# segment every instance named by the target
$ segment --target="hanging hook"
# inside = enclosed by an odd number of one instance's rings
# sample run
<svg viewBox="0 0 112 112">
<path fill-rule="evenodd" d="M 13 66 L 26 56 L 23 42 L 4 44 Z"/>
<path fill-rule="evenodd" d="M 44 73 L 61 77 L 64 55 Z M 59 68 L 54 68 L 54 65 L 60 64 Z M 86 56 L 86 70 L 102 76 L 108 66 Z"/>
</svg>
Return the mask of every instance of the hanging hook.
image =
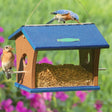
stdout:
<svg viewBox="0 0 112 112">
<path fill-rule="evenodd" d="M 43 0 L 40 0 L 39 3 L 37 3 L 36 7 L 35 7 L 27 19 L 25 23 L 25 25 L 26 25 L 32 16 L 35 11 L 38 7 L 42 1 Z"/>
</svg>

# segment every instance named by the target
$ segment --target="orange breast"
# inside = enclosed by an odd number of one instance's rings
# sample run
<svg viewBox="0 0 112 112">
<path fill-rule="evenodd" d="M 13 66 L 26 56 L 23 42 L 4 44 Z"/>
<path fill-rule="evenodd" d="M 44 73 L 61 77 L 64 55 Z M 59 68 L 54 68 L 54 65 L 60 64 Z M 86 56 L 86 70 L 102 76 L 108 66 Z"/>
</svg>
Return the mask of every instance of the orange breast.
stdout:
<svg viewBox="0 0 112 112">
<path fill-rule="evenodd" d="M 14 56 L 12 52 L 7 52 L 9 53 L 3 53 L 2 60 L 3 63 L 10 62 L 8 61 L 13 61 L 14 60 Z"/>
<path fill-rule="evenodd" d="M 70 14 L 70 13 L 63 15 L 63 20 L 64 18 L 67 22 L 67 20 L 72 20 L 72 18 Z"/>
</svg>

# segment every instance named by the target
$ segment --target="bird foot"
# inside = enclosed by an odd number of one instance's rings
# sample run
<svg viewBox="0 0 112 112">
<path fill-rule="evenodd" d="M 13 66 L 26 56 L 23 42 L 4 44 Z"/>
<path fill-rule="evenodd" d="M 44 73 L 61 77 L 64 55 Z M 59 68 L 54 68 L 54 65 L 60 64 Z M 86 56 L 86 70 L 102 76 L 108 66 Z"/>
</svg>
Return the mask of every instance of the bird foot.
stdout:
<svg viewBox="0 0 112 112">
<path fill-rule="evenodd" d="M 10 79 L 11 78 L 11 74 L 7 71 L 5 73 L 7 79 Z"/>
<path fill-rule="evenodd" d="M 8 73 L 11 74 L 13 74 L 13 71 L 10 69 L 8 69 Z"/>
<path fill-rule="evenodd" d="M 81 25 L 83 25 L 83 23 L 78 23 Z"/>
</svg>

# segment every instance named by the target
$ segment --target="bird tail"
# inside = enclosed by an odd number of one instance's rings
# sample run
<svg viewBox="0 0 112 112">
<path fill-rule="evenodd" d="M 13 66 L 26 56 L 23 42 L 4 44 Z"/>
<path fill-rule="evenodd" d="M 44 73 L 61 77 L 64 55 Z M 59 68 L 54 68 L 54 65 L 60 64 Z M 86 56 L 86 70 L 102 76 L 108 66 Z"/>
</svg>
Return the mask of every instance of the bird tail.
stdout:
<svg viewBox="0 0 112 112">
<path fill-rule="evenodd" d="M 58 14 L 55 12 L 51 12 L 51 14 L 56 14 L 54 15 Z"/>
<path fill-rule="evenodd" d="M 49 24 L 53 22 L 54 20 L 54 18 L 52 19 L 48 22 L 45 24 Z"/>
</svg>

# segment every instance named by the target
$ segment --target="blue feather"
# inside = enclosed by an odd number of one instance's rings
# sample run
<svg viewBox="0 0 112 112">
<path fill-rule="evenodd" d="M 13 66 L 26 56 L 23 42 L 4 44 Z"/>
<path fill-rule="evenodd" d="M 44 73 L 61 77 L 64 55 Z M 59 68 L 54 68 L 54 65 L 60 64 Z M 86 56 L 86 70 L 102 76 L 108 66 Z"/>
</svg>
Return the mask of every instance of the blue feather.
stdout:
<svg viewBox="0 0 112 112">
<path fill-rule="evenodd" d="M 54 14 L 68 14 L 69 12 L 69 10 L 58 10 L 54 12 L 51 13 Z"/>
</svg>

